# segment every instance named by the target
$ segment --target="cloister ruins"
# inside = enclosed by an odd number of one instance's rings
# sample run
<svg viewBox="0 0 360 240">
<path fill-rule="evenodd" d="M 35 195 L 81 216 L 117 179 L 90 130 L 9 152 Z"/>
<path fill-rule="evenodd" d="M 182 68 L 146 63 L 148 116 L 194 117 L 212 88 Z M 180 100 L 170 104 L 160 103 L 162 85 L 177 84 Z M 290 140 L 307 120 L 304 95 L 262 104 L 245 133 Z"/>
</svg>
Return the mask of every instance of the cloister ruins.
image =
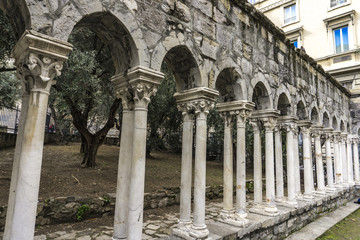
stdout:
<svg viewBox="0 0 360 240">
<path fill-rule="evenodd" d="M 0 7 L 14 24 L 19 39 L 13 51 L 19 77 L 23 82 L 22 111 L 13 167 L 4 239 L 23 240 L 33 239 L 41 169 L 44 133 L 43 129 L 49 92 L 56 76 L 61 74 L 62 66 L 73 47 L 66 41 L 74 28 L 89 27 L 110 47 L 117 74 L 112 79 L 117 94 L 123 101 L 123 115 L 121 145 L 119 156 L 118 181 L 113 239 L 141 239 L 144 189 L 145 155 L 147 120 L 147 107 L 164 75 L 160 71 L 161 63 L 166 60 L 175 75 L 177 90 L 175 97 L 183 118 L 180 217 L 178 226 L 173 229 L 174 238 L 202 239 L 218 232 L 207 227 L 205 220 L 206 146 L 207 113 L 215 105 L 225 121 L 224 154 L 224 200 L 219 223 L 245 229 L 252 223 L 246 216 L 251 213 L 276 217 L 279 213 L 279 207 L 285 206 L 292 211 L 307 203 L 331 196 L 338 199 L 354 191 L 356 183 L 360 185 L 357 126 L 352 125 L 350 110 L 351 94 L 310 57 L 290 44 L 281 30 L 245 1 L 239 0 L 183 0 L 48 0 L 44 1 L 26 0 L 1 0 Z M 245 170 L 245 125 L 248 120 L 254 129 L 254 199 L 250 208 L 246 199 Z M 265 144 L 266 198 L 263 198 L 261 145 Z M 236 170 L 233 169 L 232 128 L 235 120 L 237 133 Z M 193 134 L 195 134 L 195 152 L 193 209 L 191 211 L 192 165 Z M 286 131 L 286 159 L 282 159 L 282 147 L 280 133 Z M 282 168 L 285 161 L 287 168 L 287 191 L 284 191 Z M 236 195 L 233 203 L 233 178 L 236 174 Z M 260 132 L 265 129 L 265 142 L 261 141 Z M 304 177 L 300 173 L 300 161 L 304 166 Z M 314 164 L 316 169 L 316 175 L 312 174 Z M 305 183 L 301 187 L 301 177 Z M 324 175 L 324 162 L 327 170 Z"/>
</svg>

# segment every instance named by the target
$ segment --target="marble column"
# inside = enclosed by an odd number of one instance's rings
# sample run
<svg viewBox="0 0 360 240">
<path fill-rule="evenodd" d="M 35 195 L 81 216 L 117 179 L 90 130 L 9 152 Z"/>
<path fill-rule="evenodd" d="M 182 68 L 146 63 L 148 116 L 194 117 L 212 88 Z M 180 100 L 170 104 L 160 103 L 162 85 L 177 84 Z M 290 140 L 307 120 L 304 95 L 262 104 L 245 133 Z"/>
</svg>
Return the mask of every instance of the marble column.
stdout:
<svg viewBox="0 0 360 240">
<path fill-rule="evenodd" d="M 273 140 L 274 134 L 273 136 L 274 129 L 276 125 L 276 117 L 272 117 L 261 118 L 264 122 L 265 132 L 265 151 L 266 173 L 266 202 L 267 204 L 265 208 L 265 211 L 271 213 L 278 213 L 278 210 L 274 202 L 275 198 L 275 185 L 274 162 L 274 138 Z"/>
<path fill-rule="evenodd" d="M 322 158 L 321 137 L 321 130 L 317 127 L 313 132 L 312 134 L 314 138 L 315 142 L 315 148 L 316 166 L 316 170 L 317 188 L 316 193 L 319 194 L 325 194 L 325 190 L 324 173 L 323 162 Z"/>
<path fill-rule="evenodd" d="M 254 121 L 250 124 L 252 124 L 254 137 L 254 150 L 253 155 L 254 153 L 254 203 L 258 205 L 262 203 L 262 163 L 261 144 L 260 127 L 260 123 L 255 121 Z"/>
<path fill-rule="evenodd" d="M 333 167 L 331 151 L 331 138 L 332 140 L 331 130 L 329 130 L 325 132 L 325 151 L 326 161 L 327 179 L 327 186 L 326 190 L 332 192 L 336 190 L 335 188 L 333 176 Z"/>
<path fill-rule="evenodd" d="M 293 139 L 294 145 L 294 155 L 295 173 L 295 188 L 296 196 L 298 197 L 302 197 L 301 186 L 300 168 L 299 149 L 299 130 L 297 126 L 296 125 L 294 132 L 294 141 Z"/>
<path fill-rule="evenodd" d="M 346 145 L 347 137 L 347 133 L 343 133 L 345 132 L 341 133 L 342 140 L 341 141 L 341 153 L 342 169 L 343 185 L 347 187 L 349 184 L 348 173 L 348 169 L 347 152 Z"/>
<path fill-rule="evenodd" d="M 122 89 L 116 89 L 117 96 L 122 99 L 123 113 L 121 128 L 121 132 L 120 147 L 119 156 L 118 173 L 117 180 L 116 201 L 114 219 L 114 227 L 113 240 L 123 239 L 127 239 L 127 231 L 128 223 L 127 225 L 129 199 L 131 172 L 131 163 L 133 148 L 134 120 L 134 107 L 133 96 L 130 88 L 126 88 Z"/>
<path fill-rule="evenodd" d="M 181 176 L 180 199 L 180 207 L 179 228 L 188 231 L 192 223 L 191 218 L 191 196 L 192 174 L 192 162 L 193 156 L 192 152 L 193 148 L 193 139 L 194 117 L 193 108 L 191 104 L 187 103 L 177 105 L 178 109 L 182 112 L 183 120 L 182 145 L 181 170 Z"/>
<path fill-rule="evenodd" d="M 355 137 L 351 140 L 353 140 L 353 148 L 354 164 L 354 168 L 355 184 L 358 185 L 360 184 L 359 160 L 358 149 L 358 141 L 359 141 L 358 137 Z"/>
<path fill-rule="evenodd" d="M 295 129 L 296 126 L 292 123 L 288 123 L 284 126 L 286 126 L 286 135 L 287 165 L 287 194 L 288 192 L 287 199 L 287 203 L 291 205 L 297 205 L 296 199 L 295 182 L 295 169 L 294 152 L 293 145 L 294 147 L 293 138 L 294 134 L 293 133 Z"/>
<path fill-rule="evenodd" d="M 276 173 L 275 171 L 276 179 L 276 200 L 279 201 L 283 201 L 284 199 L 284 191 L 283 172 L 283 167 L 282 146 L 281 127 L 276 125 L 275 130 L 275 165 Z"/>
<path fill-rule="evenodd" d="M 304 198 L 307 199 L 313 199 L 313 184 L 314 184 L 311 178 L 312 166 L 312 160 L 311 145 L 310 128 L 310 124 L 303 124 L 300 128 L 302 133 L 303 139 L 303 153 L 304 173 Z"/>
<path fill-rule="evenodd" d="M 196 139 L 195 162 L 195 169 L 194 192 L 194 216 L 193 223 L 190 230 L 190 236 L 197 238 L 204 238 L 208 236 L 209 232 L 205 223 L 205 210 L 206 170 L 206 149 L 207 127 L 207 118 L 208 112 L 213 106 L 213 102 L 201 100 L 196 103 L 196 108 L 195 112 L 196 116 Z"/>
<path fill-rule="evenodd" d="M 224 173 L 223 179 L 224 177 L 223 192 L 223 217 L 226 219 L 232 215 L 233 211 L 233 150 L 232 123 L 232 115 L 228 112 L 222 112 L 221 115 L 224 120 Z"/>
<path fill-rule="evenodd" d="M 237 164 L 236 173 L 236 206 L 235 219 L 242 224 L 247 224 L 249 221 L 245 219 L 247 215 L 246 210 L 246 144 L 245 146 L 246 138 L 246 120 L 250 117 L 254 104 L 247 104 L 246 109 L 245 106 L 241 109 L 236 111 L 237 127 L 237 145 L 236 158 Z"/>
<path fill-rule="evenodd" d="M 342 175 L 341 164 L 342 166 L 340 150 L 341 137 L 339 136 L 339 132 L 335 131 L 333 132 L 334 136 L 333 140 L 334 156 L 334 161 L 335 177 L 335 181 L 336 187 L 341 188 L 342 188 Z"/>
<path fill-rule="evenodd" d="M 156 94 L 157 88 L 164 76 L 163 73 L 152 70 L 141 66 L 137 66 L 129 71 L 127 75 L 123 78 L 125 83 L 127 83 L 132 89 L 134 96 L 134 121 L 133 146 L 132 151 L 130 188 L 128 204 L 128 221 L 127 223 L 128 235 L 127 239 L 132 240 L 142 239 L 143 212 L 144 198 L 145 174 L 146 146 L 147 124 L 147 115 L 148 105 L 150 102 L 150 97 Z"/>
<path fill-rule="evenodd" d="M 36 214 L 41 170 L 46 117 L 48 98 L 51 86 L 54 82 L 54 77 L 60 75 L 63 63 L 67 58 L 68 53 L 72 50 L 71 45 L 65 42 L 60 41 L 34 31 L 25 31 L 13 51 L 17 68 L 17 76 L 22 79 L 23 90 L 23 104 L 25 104 L 22 109 L 21 126 L 19 130 L 13 168 L 13 174 L 10 187 L 8 217 L 5 228 L 4 240 L 33 239 L 35 227 Z"/>
<path fill-rule="evenodd" d="M 352 148 L 352 142 L 349 136 L 348 137 L 346 140 L 347 157 L 348 175 L 348 181 L 350 185 L 354 185 L 355 184 L 354 179 L 354 172 Z"/>
</svg>

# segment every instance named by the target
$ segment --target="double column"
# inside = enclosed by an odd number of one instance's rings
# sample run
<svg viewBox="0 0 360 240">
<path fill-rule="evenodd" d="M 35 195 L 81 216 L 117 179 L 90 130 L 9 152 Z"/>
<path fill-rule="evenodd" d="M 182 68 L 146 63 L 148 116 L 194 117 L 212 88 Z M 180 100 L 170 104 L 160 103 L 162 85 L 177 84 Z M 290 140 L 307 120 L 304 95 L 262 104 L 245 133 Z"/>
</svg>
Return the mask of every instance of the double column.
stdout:
<svg viewBox="0 0 360 240">
<path fill-rule="evenodd" d="M 352 148 L 352 140 L 350 135 L 349 134 L 346 140 L 346 146 L 347 152 L 346 150 L 347 155 L 347 159 L 348 173 L 348 182 L 351 186 L 355 184 L 354 179 L 354 166 Z"/>
<path fill-rule="evenodd" d="M 246 210 L 246 149 L 245 147 L 246 121 L 249 117 L 254 107 L 254 103 L 240 100 L 231 102 L 221 103 L 217 104 L 217 108 L 224 120 L 225 125 L 224 128 L 224 205 L 220 220 L 229 224 L 237 226 L 244 226 L 249 222 L 246 218 L 247 215 Z M 232 122 L 232 118 L 236 118 L 237 139 L 236 144 L 237 149 L 236 154 L 236 208 L 234 212 L 233 208 L 233 165 L 232 132 L 233 127 Z"/>
<path fill-rule="evenodd" d="M 308 199 L 310 200 L 314 198 L 313 193 L 314 183 L 311 176 L 312 176 L 313 167 L 312 162 L 312 155 L 311 146 L 312 146 L 310 133 L 311 127 L 311 122 L 306 120 L 300 120 L 302 121 L 298 121 L 298 125 L 300 128 L 302 136 L 303 142 L 303 153 L 304 175 L 304 199 Z"/>
<path fill-rule="evenodd" d="M 342 188 L 343 181 L 342 170 L 341 151 L 341 142 L 340 131 L 333 131 L 333 140 L 334 158 L 334 162 L 335 180 L 335 186 L 338 188 Z"/>
<path fill-rule="evenodd" d="M 352 139 L 353 149 L 353 154 L 354 160 L 353 158 L 354 164 L 354 176 L 355 184 L 358 185 L 360 184 L 359 161 L 359 157 L 358 150 L 359 152 L 358 146 L 359 138 L 354 136 Z"/>
<path fill-rule="evenodd" d="M 16 145 L 10 189 L 5 230 L 3 240 L 16 239 L 33 239 L 35 225 L 42 161 L 47 105 L 51 85 L 55 83 L 54 77 L 60 75 L 63 64 L 72 48 L 72 45 L 32 31 L 25 31 L 13 51 L 17 68 L 17 75 L 22 82 L 22 111 L 18 135 Z"/>
<path fill-rule="evenodd" d="M 317 184 L 316 194 L 325 194 L 326 189 L 325 186 L 324 170 L 323 165 L 322 152 L 321 139 L 322 131 L 322 127 L 318 126 L 313 126 L 312 129 L 312 136 L 314 137 L 315 149 L 316 170 L 316 174 Z"/>
<path fill-rule="evenodd" d="M 215 90 L 204 87 L 199 87 L 179 93 L 174 95 L 180 110 L 183 112 L 184 120 L 189 120 L 184 125 L 183 141 L 182 160 L 181 187 L 180 219 L 178 227 L 173 229 L 173 234 L 185 238 L 193 237 L 201 239 L 207 237 L 209 232 L 205 223 L 205 205 L 206 183 L 206 150 L 207 128 L 207 117 L 209 110 L 213 108 L 215 100 L 219 93 Z M 194 191 L 194 199 L 193 220 L 192 223 L 190 217 L 191 205 L 191 167 L 192 153 L 186 152 L 188 150 L 192 147 L 192 125 L 192 115 L 196 117 L 196 135 L 195 142 L 196 146 L 195 153 L 195 168 Z M 188 143 L 184 141 L 189 140 Z"/>
<path fill-rule="evenodd" d="M 114 234 L 113 239 L 142 239 L 143 212 L 145 177 L 146 144 L 147 126 L 147 111 L 150 101 L 150 97 L 156 94 L 157 88 L 164 76 L 163 73 L 152 70 L 141 66 L 137 66 L 129 71 L 126 75 L 114 76 L 112 80 L 116 93 L 122 100 L 125 107 L 122 129 L 126 130 L 122 132 L 120 149 L 116 207 L 114 221 Z"/>
<path fill-rule="evenodd" d="M 274 155 L 274 130 L 276 126 L 277 118 L 280 112 L 276 110 L 258 110 L 253 112 L 252 118 L 257 120 L 261 120 L 265 129 L 265 154 L 266 176 L 266 201 L 265 205 L 256 204 L 253 208 L 249 210 L 252 212 L 274 216 L 279 214 L 277 208 L 275 204 L 275 188 Z M 257 133 L 254 128 L 254 168 L 258 168 L 260 166 L 255 165 L 256 161 L 261 161 L 261 148 L 256 149 L 255 147 L 262 144 L 257 144 L 256 141 L 260 141 L 260 136 L 257 136 Z M 254 182 L 255 180 L 259 181 L 257 174 L 254 173 Z M 254 202 L 257 203 L 258 199 L 254 198 Z M 256 155 L 257 150 L 260 156 Z M 262 171 L 260 167 L 260 169 L 256 171 Z M 255 188 L 254 191 L 258 191 Z"/>
<path fill-rule="evenodd" d="M 334 182 L 334 171 L 332 158 L 331 143 L 332 142 L 334 142 L 333 129 L 331 128 L 325 128 L 323 131 L 325 139 L 325 149 L 326 165 L 326 169 L 327 175 L 326 176 L 327 182 L 326 191 L 330 192 L 334 192 L 336 190 Z"/>
</svg>

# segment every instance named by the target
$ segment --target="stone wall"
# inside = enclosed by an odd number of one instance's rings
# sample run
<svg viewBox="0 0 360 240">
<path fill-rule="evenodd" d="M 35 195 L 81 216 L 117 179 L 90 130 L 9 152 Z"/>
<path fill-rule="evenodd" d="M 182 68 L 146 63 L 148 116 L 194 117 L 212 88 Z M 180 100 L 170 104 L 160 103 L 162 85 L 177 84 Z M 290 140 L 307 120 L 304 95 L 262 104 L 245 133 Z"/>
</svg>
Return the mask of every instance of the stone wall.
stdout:
<svg viewBox="0 0 360 240">
<path fill-rule="evenodd" d="M 14 147 L 16 143 L 16 139 L 17 135 L 16 134 L 0 132 L 0 149 L 12 147 Z M 44 144 L 46 144 L 58 142 L 58 137 L 56 134 L 52 133 L 45 133 Z"/>
</svg>

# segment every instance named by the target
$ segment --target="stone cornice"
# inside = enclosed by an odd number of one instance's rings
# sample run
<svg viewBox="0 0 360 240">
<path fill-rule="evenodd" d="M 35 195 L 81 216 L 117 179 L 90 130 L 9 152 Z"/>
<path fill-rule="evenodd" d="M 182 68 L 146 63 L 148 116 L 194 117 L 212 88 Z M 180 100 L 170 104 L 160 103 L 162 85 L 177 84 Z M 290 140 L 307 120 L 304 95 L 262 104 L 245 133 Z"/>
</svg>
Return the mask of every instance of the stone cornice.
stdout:
<svg viewBox="0 0 360 240">
<path fill-rule="evenodd" d="M 294 0 L 281 0 L 276 2 L 272 4 L 271 4 L 259 9 L 259 11 L 263 12 L 263 13 L 273 9 L 277 7 L 281 6 L 288 3 L 295 2 L 297 1 Z"/>
<path fill-rule="evenodd" d="M 219 91 L 210 88 L 204 87 L 196 87 L 198 88 L 194 88 L 187 90 L 186 90 L 180 93 L 175 93 L 174 96 L 176 100 L 177 104 L 181 104 L 187 102 L 199 100 L 204 100 L 214 102 L 219 95 Z"/>
<path fill-rule="evenodd" d="M 243 109 L 248 110 L 253 110 L 255 106 L 256 105 L 252 102 L 245 100 L 239 100 L 237 101 L 236 101 L 220 103 L 217 104 L 216 107 L 219 112 L 227 112 L 241 110 Z"/>
</svg>

